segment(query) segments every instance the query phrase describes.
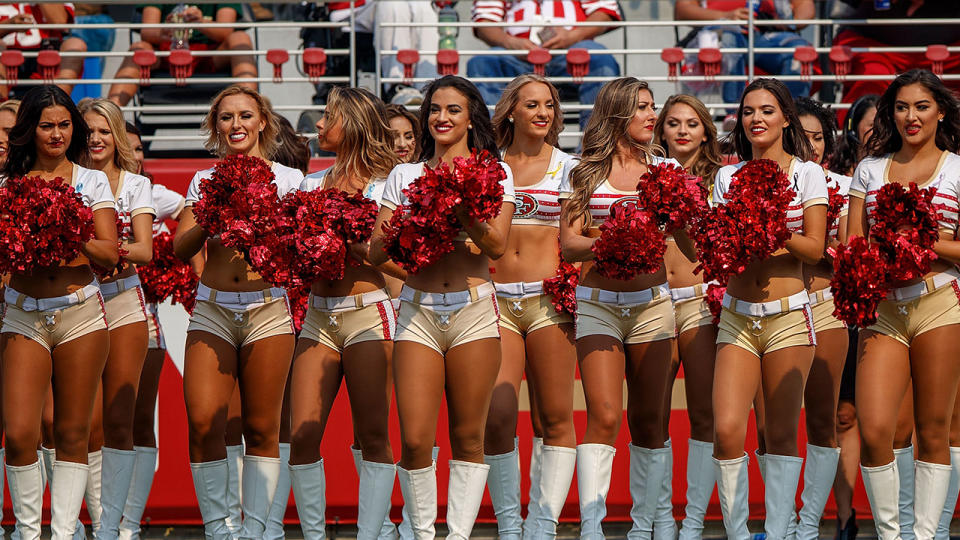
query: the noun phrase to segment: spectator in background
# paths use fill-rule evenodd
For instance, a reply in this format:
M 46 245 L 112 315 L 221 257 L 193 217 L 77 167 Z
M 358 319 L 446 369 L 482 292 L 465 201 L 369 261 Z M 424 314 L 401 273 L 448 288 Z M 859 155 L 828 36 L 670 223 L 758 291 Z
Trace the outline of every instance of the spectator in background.
M 238 20 L 242 11 L 241 4 L 201 4 L 186 6 L 181 13 L 177 11 L 178 5 L 147 5 L 140 8 L 143 23 L 153 24 L 172 21 L 178 13 L 186 23 L 200 23 L 204 21 L 231 23 Z M 188 31 L 186 42 L 191 50 L 252 50 L 251 38 L 246 32 L 230 28 L 214 27 L 198 27 Z M 233 56 L 212 56 L 194 57 L 194 72 L 219 72 L 229 70 L 234 78 L 256 78 L 258 71 L 254 56 L 244 54 Z M 132 57 L 125 57 L 116 74 L 116 78 L 131 79 L 130 83 L 111 84 L 108 97 L 120 106 L 126 105 L 136 92 L 139 84 L 140 68 L 133 61 Z M 146 28 L 141 31 L 142 40 L 132 44 L 130 50 L 146 49 L 169 51 L 176 36 L 174 30 L 165 28 Z M 254 81 L 240 85 L 256 90 L 258 86 Z M 156 66 L 168 66 L 165 58 L 159 58 Z
M 99 52 L 112 51 L 116 33 L 115 29 L 100 28 L 75 28 L 70 31 L 70 37 L 80 38 L 86 45 L 86 50 Z M 75 3 L 75 24 L 90 24 L 113 23 L 113 18 L 105 12 L 103 4 Z M 102 78 L 105 58 L 91 57 L 78 60 L 82 65 L 81 73 L 85 74 L 87 78 Z M 102 96 L 101 85 L 78 85 L 71 97 L 77 102 L 86 97 L 98 98 Z
M 25 31 L 0 30 L 2 41 L 1 49 L 17 49 L 31 52 L 48 49 L 60 50 L 62 52 L 83 52 L 88 49 L 82 38 L 67 36 L 65 31 L 53 29 L 42 29 L 31 26 L 37 24 L 74 24 L 74 9 L 71 3 L 0 3 L 0 23 L 25 25 Z M 82 73 L 83 59 L 76 57 L 62 59 L 57 77 L 63 79 L 75 79 L 80 77 Z M 20 77 L 38 78 L 36 57 L 26 59 L 20 70 Z M 5 99 L 9 96 L 10 87 L 0 85 L 0 98 Z M 72 90 L 73 84 L 58 84 L 59 87 L 69 94 Z
M 598 22 L 622 20 L 622 14 L 617 0 L 474 0 L 472 21 L 506 23 L 502 26 L 474 28 L 474 34 L 494 49 L 532 50 L 538 47 L 549 49 L 583 48 L 598 51 L 606 48 L 592 39 L 610 29 L 601 26 L 573 27 L 572 23 L 585 21 Z M 533 66 L 522 56 L 475 56 L 467 62 L 467 77 L 513 77 L 533 71 Z M 612 55 L 592 53 L 590 57 L 589 76 L 614 78 L 620 76 L 620 68 Z M 488 105 L 497 104 L 507 83 L 478 82 L 476 84 Z M 577 85 L 581 104 L 592 104 L 603 83 L 591 82 Z M 546 67 L 546 76 L 569 76 L 564 55 L 553 57 Z M 581 130 L 585 127 L 591 111 L 582 111 L 580 117 Z
M 405 2 L 395 1 L 379 2 L 376 8 L 376 18 L 380 31 L 381 48 L 395 50 L 405 49 L 424 50 L 438 49 L 439 39 L 438 27 L 419 27 L 415 26 L 397 27 L 382 27 L 380 23 L 406 23 L 415 22 L 438 23 L 438 2 L 427 0 L 416 0 Z M 422 103 L 421 91 L 427 83 L 415 83 L 412 87 L 401 84 L 394 85 L 392 103 L 400 105 L 414 105 Z M 438 74 L 435 55 L 422 55 L 414 70 L 414 77 L 436 78 Z M 404 76 L 404 66 L 398 61 L 396 56 L 382 56 L 381 72 L 384 77 L 396 78 Z
M 375 73 L 374 26 L 374 2 L 365 0 L 354 0 L 354 20 L 356 55 L 356 71 Z M 332 1 L 328 2 L 303 2 L 302 11 L 297 17 L 298 20 L 311 21 L 350 22 L 351 1 Z M 305 28 L 300 31 L 304 48 L 315 47 L 327 49 L 350 49 L 350 28 Z M 326 76 L 350 76 L 350 55 L 328 55 Z M 334 86 L 348 86 L 348 83 L 321 83 L 316 85 L 316 93 L 313 98 L 314 104 L 325 104 L 330 90 Z M 313 124 L 316 120 L 308 120 L 306 124 Z M 305 126 L 300 121 L 301 132 Z M 390 1 L 385 3 L 403 3 Z

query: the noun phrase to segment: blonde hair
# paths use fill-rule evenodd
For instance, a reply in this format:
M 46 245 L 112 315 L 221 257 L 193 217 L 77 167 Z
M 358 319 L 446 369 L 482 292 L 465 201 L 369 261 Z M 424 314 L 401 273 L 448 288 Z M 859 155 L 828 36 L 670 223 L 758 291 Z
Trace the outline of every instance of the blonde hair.
M 696 97 L 684 94 L 670 96 L 663 106 L 654 128 L 654 141 L 660 145 L 664 150 L 666 157 L 671 157 L 669 153 L 669 146 L 663 142 L 664 125 L 669 111 L 675 104 L 684 104 L 693 109 L 704 129 L 707 140 L 701 143 L 695 155 L 695 161 L 688 169 L 690 173 L 701 178 L 705 187 L 709 188 L 712 184 L 715 176 L 722 164 L 723 160 L 719 144 L 717 130 L 712 118 L 705 105 Z
M 328 126 L 341 121 L 342 138 L 332 170 L 334 177 L 352 175 L 359 178 L 368 175 L 367 180 L 387 177 L 393 168 L 400 161 L 393 148 L 393 133 L 388 124 L 386 107 L 382 101 L 367 90 L 357 88 L 333 87 L 328 97 L 326 113 Z
M 225 156 L 228 148 L 223 138 L 226 134 L 219 134 L 216 128 L 218 110 L 223 100 L 228 97 L 238 95 L 245 95 L 254 100 L 257 105 L 258 112 L 265 123 L 263 131 L 259 133 L 257 145 L 263 158 L 267 160 L 272 160 L 279 145 L 279 127 L 269 99 L 256 91 L 240 85 L 234 84 L 224 89 L 212 100 L 210 108 L 201 126 L 202 130 L 207 136 L 204 146 L 210 152 L 220 157 Z
M 581 157 L 577 165 L 571 170 L 570 179 L 573 190 L 569 206 L 568 217 L 570 224 L 582 216 L 586 228 L 591 225 L 591 216 L 588 211 L 590 196 L 607 179 L 612 168 L 613 159 L 620 144 L 625 144 L 637 156 L 646 163 L 650 163 L 655 150 L 663 151 L 658 147 L 637 142 L 628 135 L 628 127 L 637 111 L 639 93 L 644 90 L 652 94 L 648 84 L 633 77 L 622 77 L 606 83 L 598 93 L 593 110 L 583 136 Z
M 115 103 L 105 98 L 92 99 L 86 97 L 77 104 L 82 115 L 89 113 L 95 113 L 105 118 L 113 136 L 115 149 L 113 159 L 115 165 L 121 170 L 136 173 L 140 168 L 133 149 L 126 135 L 126 123 L 121 110 Z
M 529 83 L 540 83 L 546 85 L 553 101 L 555 114 L 553 121 L 545 138 L 545 143 L 552 146 L 558 146 L 559 133 L 563 130 L 563 117 L 560 105 L 560 100 L 557 89 L 544 77 L 534 74 L 523 74 L 513 79 L 506 87 L 500 99 L 496 105 L 492 120 L 497 146 L 501 149 L 506 149 L 512 144 L 514 136 L 514 124 L 509 121 L 510 117 L 518 103 L 520 90 Z
M 20 100 L 10 99 L 1 103 L 0 104 L 0 111 L 8 111 L 12 113 L 16 116 L 18 112 L 20 105 Z

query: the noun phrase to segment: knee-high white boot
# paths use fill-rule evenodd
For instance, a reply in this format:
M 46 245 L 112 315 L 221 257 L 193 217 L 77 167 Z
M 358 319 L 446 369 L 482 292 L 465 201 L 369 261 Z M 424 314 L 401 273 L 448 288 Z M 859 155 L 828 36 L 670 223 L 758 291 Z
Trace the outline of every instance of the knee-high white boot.
M 799 457 L 767 454 L 765 458 L 766 477 L 765 490 L 765 506 L 766 512 L 765 529 L 768 540 L 785 540 L 790 530 L 789 524 L 796 521 L 796 515 L 794 511 L 796 494 L 803 465 L 803 459 Z
M 430 540 L 435 538 L 435 523 L 437 515 L 437 492 L 435 464 L 431 464 L 428 468 L 413 470 L 407 470 L 397 466 L 397 473 L 404 501 L 404 506 L 412 536 L 416 540 Z
M 895 459 L 899 476 L 899 516 L 900 536 L 905 540 L 914 540 L 914 500 L 915 476 L 914 449 L 912 445 L 906 448 L 894 449 Z
M 808 443 L 806 447 L 806 463 L 804 473 L 804 486 L 801 498 L 803 504 L 799 514 L 796 536 L 798 540 L 815 540 L 819 537 L 820 523 L 825 505 L 833 487 L 840 455 L 840 448 L 832 448 L 813 445 Z
M 119 530 L 134 471 L 136 456 L 136 452 L 103 447 L 101 451 L 102 457 L 101 524 L 95 536 L 99 540 L 112 540 L 119 537 Z
M 229 514 L 226 523 L 231 532 L 235 535 L 239 533 L 242 527 L 242 488 L 241 488 L 244 451 L 243 444 L 239 445 L 231 445 L 226 447 L 229 475 L 227 501 Z
M 616 452 L 614 447 L 601 444 L 582 444 L 577 446 L 577 478 L 581 519 L 581 540 L 604 540 L 602 522 L 606 514 L 606 498 L 608 493 L 612 473 L 613 459 Z
M 388 507 L 388 511 L 381 525 L 378 537 L 381 540 L 396 540 L 398 533 L 397 527 L 391 521 Z M 351 446 L 350 448 L 353 458 L 358 479 L 360 479 L 362 464 L 362 450 Z
M 392 503 L 393 488 L 396 476 L 396 467 L 393 463 L 388 464 L 372 462 L 363 460 L 361 464 L 359 487 L 358 526 L 357 540 L 376 540 L 382 534 L 385 521 L 389 521 L 389 514 Z
M 101 525 L 101 509 L 102 505 L 101 501 L 102 491 L 102 450 L 88 453 L 88 478 L 83 499 L 86 505 L 91 522 L 91 528 L 95 537 L 99 530 Z M 82 524 L 77 520 L 77 538 L 81 539 L 85 537 L 82 533 Z
M 20 540 L 39 540 L 41 533 L 41 516 L 44 486 L 43 481 L 43 463 L 39 460 L 32 464 L 24 466 L 5 465 L 11 498 L 11 503 L 16 522 L 16 526 L 14 534 Z
M 526 517 L 523 524 L 523 535 L 528 537 L 534 534 L 534 530 L 538 527 L 537 522 L 538 517 L 536 513 L 540 506 L 540 501 L 541 493 L 540 489 L 541 465 L 541 458 L 544 445 L 541 437 L 533 437 L 529 473 L 530 481 L 529 498 Z
M 524 538 L 528 540 L 551 540 L 557 536 L 556 531 L 561 511 L 566 500 L 572 480 L 577 459 L 577 450 L 572 448 L 541 445 L 538 467 L 542 464 L 541 471 L 537 473 L 539 502 L 531 512 L 536 522 L 531 523 L 528 531 L 525 523 Z
M 151 489 L 156 468 L 158 448 L 135 446 L 134 450 L 136 454 L 133 475 L 123 513 L 123 519 L 120 526 L 119 536 L 120 540 L 140 540 L 140 524 Z
M 325 526 L 325 511 L 326 507 L 325 494 L 325 477 L 323 459 L 314 463 L 298 465 L 289 465 L 290 477 L 300 523 L 304 540 L 322 540 L 326 539 Z
M 631 540 L 650 540 L 653 536 L 654 520 L 659 502 L 660 494 L 663 484 L 663 477 L 666 472 L 667 459 L 671 449 L 667 448 L 653 449 L 643 448 L 630 444 L 630 489 L 632 501 L 631 516 L 633 524 L 626 537 Z
M 944 506 L 937 529 L 936 540 L 949 540 L 949 533 L 952 520 L 960 493 L 960 447 L 950 447 L 951 463 L 951 472 L 950 481 Z
M 238 539 L 262 540 L 266 528 L 267 520 L 276 491 L 281 463 L 279 458 L 245 455 L 244 460 L 241 484 L 243 517 L 243 525 Z
M 84 501 L 84 493 L 88 485 L 88 477 L 90 466 L 86 464 L 67 462 L 58 460 L 54 465 L 53 476 L 51 483 L 51 540 L 71 540 L 77 531 L 79 513 Z
M 900 476 L 897 469 L 898 465 L 896 461 L 877 467 L 867 467 L 861 466 L 861 473 L 870 504 L 875 523 L 878 540 L 899 540 L 901 537 L 899 520 L 900 514 L 899 510 Z
M 679 540 L 700 540 L 702 536 L 706 511 L 716 483 L 716 474 L 712 456 L 713 452 L 713 443 L 689 439 L 688 444 L 686 505 L 685 516 L 679 534 Z
M 916 465 L 915 480 L 916 484 L 915 493 L 915 522 L 914 527 L 917 540 L 933 540 L 940 520 L 950 481 L 951 469 L 950 465 L 931 463 L 917 460 Z
M 42 469 L 45 487 L 49 485 L 52 481 L 53 470 L 53 466 L 56 460 L 56 450 L 51 448 L 41 447 L 42 461 Z
M 204 525 L 205 537 L 211 540 L 234 540 L 234 535 L 227 525 L 226 521 L 229 516 L 229 509 L 227 505 L 227 497 L 229 478 L 228 459 L 209 462 L 191 463 L 191 469 L 196 496 Z
M 499 538 L 503 540 L 520 540 L 523 522 L 521 517 L 520 494 L 520 479 L 519 456 L 516 446 L 510 453 L 496 455 L 484 455 L 484 461 L 489 467 L 487 482 L 493 508 L 497 518 Z
M 750 540 L 751 536 L 747 527 L 747 523 L 749 516 L 749 484 L 748 471 L 749 457 L 745 453 L 742 457 L 730 460 L 720 460 L 714 459 L 715 471 L 718 492 L 724 524 L 728 540 Z
M 285 536 L 283 520 L 287 507 L 291 488 L 289 468 L 290 443 L 279 443 L 280 466 L 276 492 L 268 515 L 265 533 L 264 534 L 264 540 L 283 540 Z
M 677 540 L 677 523 L 674 517 L 672 495 L 673 463 L 672 441 L 668 438 L 664 446 L 668 450 L 663 479 L 663 483 L 660 491 L 656 514 L 654 518 L 654 540 Z
M 454 540 L 469 540 L 479 510 L 490 469 L 489 465 L 456 460 L 449 460 L 449 477 L 446 522 L 448 529 L 447 539 Z

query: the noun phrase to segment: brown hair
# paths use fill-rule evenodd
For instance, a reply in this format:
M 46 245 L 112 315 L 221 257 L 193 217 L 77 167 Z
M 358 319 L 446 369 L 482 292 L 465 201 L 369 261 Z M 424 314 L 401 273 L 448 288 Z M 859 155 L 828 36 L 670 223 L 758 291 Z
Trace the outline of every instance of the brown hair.
M 328 126 L 340 120 L 343 137 L 337 152 L 337 158 L 331 170 L 335 178 L 348 173 L 361 178 L 365 170 L 369 176 L 366 180 L 386 178 L 399 160 L 393 148 L 392 133 L 387 123 L 387 114 L 384 102 L 368 91 L 361 88 L 333 87 L 328 97 L 326 113 Z
M 420 142 L 420 127 L 419 120 L 414 113 L 403 106 L 395 104 L 388 104 L 386 107 L 386 121 L 389 127 L 390 121 L 395 118 L 404 118 L 410 123 L 414 134 L 415 147 L 409 159 L 415 159 L 419 156 L 421 147 Z
M 502 149 L 506 149 L 512 144 L 514 135 L 514 125 L 510 121 L 510 117 L 519 101 L 519 92 L 526 85 L 532 83 L 538 83 L 546 85 L 551 95 L 555 113 L 553 121 L 545 138 L 546 145 L 558 146 L 559 133 L 563 130 L 563 116 L 561 111 L 559 94 L 555 86 L 544 77 L 534 74 L 523 74 L 513 79 L 506 87 L 500 99 L 496 105 L 492 120 L 497 146 Z
M 715 176 L 722 164 L 723 160 L 718 141 L 717 129 L 707 108 L 699 99 L 693 96 L 684 94 L 678 94 L 670 97 L 663 106 L 655 124 L 654 133 L 654 141 L 660 145 L 664 150 L 666 157 L 670 157 L 669 146 L 663 142 L 664 127 L 669 110 L 676 104 L 685 104 L 694 110 L 704 128 L 707 140 L 701 143 L 694 157 L 694 162 L 689 168 L 690 173 L 699 177 L 703 180 L 705 187 L 709 188 L 712 184 Z
M 736 152 L 740 159 L 745 161 L 753 159 L 752 146 L 746 135 L 746 129 L 742 122 L 745 97 L 752 92 L 759 90 L 766 90 L 774 96 L 783 114 L 789 125 L 783 129 L 781 138 L 783 149 L 789 154 L 798 158 L 802 161 L 809 161 L 813 154 L 812 148 L 802 128 L 795 103 L 789 91 L 784 83 L 776 79 L 768 78 L 758 78 L 748 85 L 742 94 L 736 116 L 736 126 L 726 138 L 732 140 Z
M 202 124 L 202 132 L 208 135 L 204 144 L 205 148 L 217 156 L 222 157 L 226 155 L 227 147 L 216 127 L 217 116 L 220 105 L 225 98 L 236 95 L 246 95 L 255 101 L 259 113 L 265 124 L 263 131 L 259 133 L 257 143 L 262 157 L 266 160 L 272 160 L 279 144 L 279 127 L 269 99 L 256 91 L 240 85 L 234 84 L 224 89 L 212 100 L 210 108 Z

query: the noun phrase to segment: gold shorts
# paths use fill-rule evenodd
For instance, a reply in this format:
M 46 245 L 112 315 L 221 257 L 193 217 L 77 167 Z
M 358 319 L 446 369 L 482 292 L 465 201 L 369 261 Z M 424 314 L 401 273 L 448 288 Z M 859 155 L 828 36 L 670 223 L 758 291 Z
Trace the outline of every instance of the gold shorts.
M 126 325 L 141 322 L 146 322 L 147 318 L 145 311 L 145 306 L 143 298 L 142 290 L 139 285 L 133 288 L 125 290 L 109 298 L 105 298 L 104 306 L 107 318 L 107 323 L 110 330 Z
M 909 347 L 913 338 L 933 329 L 948 325 L 960 323 L 960 285 L 956 279 L 949 280 L 952 272 L 938 274 L 916 285 L 895 290 L 884 300 L 879 303 L 877 322 L 866 329 L 891 337 Z M 900 293 L 907 289 L 914 289 L 918 291 L 917 295 Z M 934 281 L 946 281 L 946 283 L 934 283 Z
M 771 352 L 793 346 L 816 346 L 816 339 L 808 294 L 804 290 L 790 297 L 775 301 L 763 303 L 751 303 L 738 300 L 728 295 L 724 295 L 723 306 L 719 322 L 717 344 L 723 343 L 735 345 L 759 357 Z
M 300 338 L 315 341 L 331 349 L 342 353 L 344 349 L 356 343 L 368 341 L 392 340 L 396 332 L 396 316 L 387 291 L 381 290 L 349 297 L 316 297 L 310 294 L 309 305 L 302 327 Z
M 542 282 L 522 283 L 517 283 L 495 284 L 500 314 L 500 324 L 501 330 L 507 330 L 523 336 L 542 328 L 555 325 L 572 323 L 573 319 L 569 314 L 557 312 L 552 302 L 552 297 L 548 294 L 542 292 Z
M 103 299 L 96 281 L 70 294 L 55 298 L 32 298 L 7 287 L 5 293 L 5 302 L 1 333 L 9 333 L 20 334 L 41 344 L 49 351 L 61 345 L 96 331 L 107 329 L 107 324 Z
M 578 286 L 576 295 L 578 302 L 576 328 L 576 339 L 594 335 L 609 335 L 625 344 L 636 344 L 676 338 L 676 321 L 669 288 L 667 283 L 641 291 L 618 292 Z
M 166 345 L 159 319 L 157 305 L 155 304 L 147 304 L 147 311 L 148 345 L 148 349 L 155 349 L 166 350 Z
M 706 301 L 706 293 L 707 285 L 703 283 L 688 287 L 671 288 L 671 295 L 673 302 L 678 336 L 690 330 L 694 330 L 699 327 L 713 324 L 713 316 Z
M 810 304 L 813 317 L 814 327 L 817 333 L 835 329 L 846 330 L 847 326 L 844 322 L 838 319 L 833 315 L 835 307 L 833 296 L 829 288 L 814 292 L 809 293 Z
M 259 291 L 237 293 L 212 290 L 200 283 L 198 288 L 196 305 L 190 319 L 187 331 L 205 331 L 223 339 L 235 347 L 240 348 L 259 340 L 278 335 L 294 334 L 294 328 L 287 297 L 283 289 L 275 288 Z
M 498 304 L 493 285 L 489 282 L 465 291 L 450 293 L 429 293 L 416 290 L 404 285 L 400 295 L 401 304 L 397 317 L 397 330 L 395 341 L 413 341 L 429 347 L 442 354 L 455 347 L 475 340 L 500 337 Z

